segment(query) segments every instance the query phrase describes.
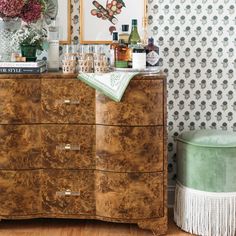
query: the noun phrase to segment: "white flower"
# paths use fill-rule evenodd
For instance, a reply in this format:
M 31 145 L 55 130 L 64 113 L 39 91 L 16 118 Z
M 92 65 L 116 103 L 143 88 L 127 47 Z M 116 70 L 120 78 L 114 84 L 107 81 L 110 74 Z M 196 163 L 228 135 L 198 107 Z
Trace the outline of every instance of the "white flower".
M 47 36 L 46 31 L 45 29 L 39 29 L 33 26 L 27 25 L 25 25 L 17 31 L 15 33 L 12 38 L 11 43 L 13 45 L 18 45 L 19 47 L 23 44 L 36 45 L 38 49 L 42 49 L 43 44 L 46 39 Z

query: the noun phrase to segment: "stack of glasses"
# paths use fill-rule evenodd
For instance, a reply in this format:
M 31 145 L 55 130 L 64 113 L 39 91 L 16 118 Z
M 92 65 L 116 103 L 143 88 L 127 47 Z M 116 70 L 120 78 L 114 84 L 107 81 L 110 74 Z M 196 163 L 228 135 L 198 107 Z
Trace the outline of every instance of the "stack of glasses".
M 107 54 L 107 50 L 106 46 L 102 45 L 78 45 L 80 46 L 72 45 L 68 45 L 66 46 L 65 47 L 65 53 L 62 61 L 62 65 L 63 73 L 74 73 L 78 72 L 91 73 L 105 73 L 109 71 L 109 62 Z

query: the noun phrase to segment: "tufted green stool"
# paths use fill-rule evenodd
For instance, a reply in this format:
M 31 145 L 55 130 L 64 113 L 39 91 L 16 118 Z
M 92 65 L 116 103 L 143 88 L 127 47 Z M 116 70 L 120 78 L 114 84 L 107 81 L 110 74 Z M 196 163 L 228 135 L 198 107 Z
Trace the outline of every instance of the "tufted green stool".
M 174 218 L 177 225 L 185 231 L 199 235 L 210 236 L 236 236 L 236 133 L 232 132 L 212 130 L 200 130 L 182 133 L 177 139 L 177 180 L 175 197 Z

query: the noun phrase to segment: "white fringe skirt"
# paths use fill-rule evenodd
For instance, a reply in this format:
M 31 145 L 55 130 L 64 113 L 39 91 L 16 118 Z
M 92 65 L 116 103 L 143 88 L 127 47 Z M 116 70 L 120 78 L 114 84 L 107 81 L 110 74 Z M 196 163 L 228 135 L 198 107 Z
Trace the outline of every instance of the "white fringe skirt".
M 178 182 L 176 185 L 175 199 L 174 214 L 174 220 L 179 227 L 185 231 L 194 234 L 205 236 L 236 236 L 236 192 L 225 193 L 211 192 L 201 191 L 185 187 Z

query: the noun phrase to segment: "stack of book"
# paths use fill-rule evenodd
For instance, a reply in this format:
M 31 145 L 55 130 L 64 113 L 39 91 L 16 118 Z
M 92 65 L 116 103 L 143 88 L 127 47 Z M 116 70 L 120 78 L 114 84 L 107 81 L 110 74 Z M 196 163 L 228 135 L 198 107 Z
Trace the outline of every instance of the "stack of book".
M 42 60 L 34 62 L 0 62 L 0 74 L 39 74 L 44 72 L 47 70 L 47 66 L 46 61 Z

